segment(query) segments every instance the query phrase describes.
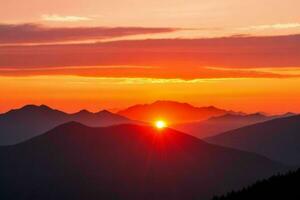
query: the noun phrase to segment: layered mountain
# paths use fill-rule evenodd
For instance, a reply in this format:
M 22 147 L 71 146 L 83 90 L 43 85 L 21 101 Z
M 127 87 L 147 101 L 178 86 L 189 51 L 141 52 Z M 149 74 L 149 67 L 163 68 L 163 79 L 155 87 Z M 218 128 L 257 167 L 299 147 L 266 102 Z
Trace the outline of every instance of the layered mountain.
M 265 156 L 272 159 L 286 163 L 292 165 L 300 165 L 300 133 L 299 135 L 300 127 L 300 114 L 295 116 L 275 119 L 268 121 L 244 127 L 230 131 L 211 137 L 205 139 L 207 142 L 224 146 L 257 153 Z
M 195 122 L 185 123 L 178 124 L 172 125 L 173 128 L 180 131 L 188 133 L 196 137 L 201 138 L 210 137 L 218 134 L 227 131 L 239 128 L 245 126 L 265 121 L 270 120 L 274 118 L 274 116 L 267 116 L 259 113 L 255 113 L 255 114 L 244 115 L 232 114 L 226 114 L 221 116 L 213 117 L 207 120 Z
M 270 178 L 262 181 L 258 181 L 258 182 L 248 187 L 238 191 L 231 192 L 226 195 L 216 197 L 212 200 L 242 200 L 265 199 L 299 199 L 300 197 L 299 185 L 300 179 L 300 170 L 283 174 L 277 175 Z
M 212 106 L 206 107 L 196 107 L 186 103 L 182 103 L 173 101 L 157 101 L 151 104 L 147 104 L 135 105 L 124 110 L 119 111 L 118 114 L 125 116 L 131 119 L 139 120 L 147 122 L 152 122 L 159 118 L 164 119 L 168 121 L 173 124 L 177 123 L 181 123 L 195 121 L 204 120 L 214 116 L 219 116 L 230 113 L 234 113 L 234 112 L 221 109 Z
M 115 114 L 109 112 L 105 110 L 96 113 L 92 113 L 85 110 L 73 114 L 69 114 L 58 110 L 56 110 L 44 105 L 39 106 L 33 105 L 28 105 L 18 109 L 9 111 L 9 112 L 0 115 L 0 145 L 8 145 L 17 143 L 43 133 L 61 124 L 72 121 L 76 121 L 85 124 L 89 126 L 107 126 L 125 123 L 135 123 L 134 121 L 130 120 L 125 117 Z
M 119 125 L 107 127 L 95 128 L 88 127 L 74 122 L 59 126 L 44 134 L 25 142 L 10 146 L 0 147 L 0 199 L 20 200 L 27 199 L 60 200 L 70 199 L 77 200 L 87 199 L 91 200 L 102 199 L 126 200 L 143 199 L 160 200 L 171 199 L 175 200 L 194 199 L 208 199 L 215 195 L 222 194 L 229 190 L 236 189 L 254 182 L 258 179 L 267 177 L 285 168 L 280 164 L 258 155 L 209 144 L 189 135 L 170 129 L 159 130 L 151 127 L 132 125 Z

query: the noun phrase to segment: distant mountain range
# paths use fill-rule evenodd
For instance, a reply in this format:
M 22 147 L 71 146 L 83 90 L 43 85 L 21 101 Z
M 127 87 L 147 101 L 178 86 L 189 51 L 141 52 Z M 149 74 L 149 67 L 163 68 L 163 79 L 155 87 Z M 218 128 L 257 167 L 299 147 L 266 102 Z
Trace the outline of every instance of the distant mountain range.
M 233 189 L 237 189 L 254 182 L 258 179 L 267 177 L 286 168 L 280 164 L 258 155 L 209 144 L 189 135 L 170 129 L 158 130 L 151 127 L 132 125 L 120 125 L 98 128 L 91 128 L 75 122 L 71 122 L 59 126 L 44 134 L 16 145 L 0 147 L 0 199 L 22 200 L 27 199 L 60 200 L 70 199 L 75 200 L 87 199 L 92 200 L 100 199 L 129 200 L 139 199 L 148 200 L 163 200 L 167 199 L 180 200 L 208 199 L 215 195 L 222 194 Z M 49 110 L 43 107 L 39 109 Z
M 211 137 L 204 139 L 210 143 L 225 146 L 256 153 L 263 155 L 271 159 L 275 160 L 292 165 L 300 165 L 300 114 L 295 116 L 275 119 L 268 121 L 244 127 L 234 130 L 230 131 Z
M 214 116 L 220 116 L 226 114 L 236 114 L 238 113 L 217 108 L 213 106 L 205 107 L 196 107 L 186 103 L 182 103 L 173 101 L 157 101 L 151 104 L 147 104 L 135 105 L 126 109 L 119 111 L 118 114 L 125 116 L 131 119 L 139 120 L 147 122 L 152 122 L 156 119 L 159 118 L 168 120 L 172 124 L 189 122 L 196 121 L 204 120 L 210 118 Z
M 9 111 L 9 112 L 0 115 L 0 145 L 8 145 L 17 143 L 43 133 L 59 125 L 67 122 L 74 121 L 82 123 L 86 125 L 95 127 L 102 126 L 107 126 L 125 123 L 138 123 L 127 118 L 116 114 L 114 114 L 104 110 L 96 113 L 92 113 L 85 110 L 72 114 L 70 114 L 57 110 L 55 110 L 47 106 L 43 105 L 39 106 L 33 105 L 28 105 L 18 109 Z
M 201 138 L 210 137 L 221 133 L 239 128 L 250 125 L 270 120 L 277 118 L 281 118 L 297 115 L 293 113 L 288 113 L 281 115 L 277 115 L 269 116 L 259 113 L 255 113 L 253 114 L 226 114 L 221 116 L 213 117 L 207 120 L 188 123 L 184 123 L 172 125 L 173 128 L 180 131 L 188 133 L 196 137 Z
M 300 180 L 300 170 L 296 170 L 298 171 L 288 173 L 283 175 L 279 175 L 273 176 L 267 180 L 259 181 L 253 185 L 248 187 L 243 188 L 242 190 L 231 192 L 226 195 L 221 196 L 213 198 L 213 200 L 242 200 L 265 199 L 295 199 L 295 200 L 300 198 L 299 184 Z

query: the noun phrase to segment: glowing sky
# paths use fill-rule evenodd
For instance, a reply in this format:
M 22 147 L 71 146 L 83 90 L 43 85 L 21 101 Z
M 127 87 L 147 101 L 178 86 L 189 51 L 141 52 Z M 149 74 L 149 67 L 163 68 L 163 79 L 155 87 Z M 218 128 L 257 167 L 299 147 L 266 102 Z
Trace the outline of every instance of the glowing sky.
M 300 100 L 300 0 L 262 0 L 225 0 L 167 0 L 163 1 L 119 0 L 104 1 L 100 0 L 34 0 L 20 1 L 14 0 L 6 1 L 0 0 L 0 113 L 29 103 L 48 105 L 71 112 L 84 108 L 94 111 L 104 108 L 121 108 L 137 103 L 145 103 L 157 100 L 175 100 L 192 103 L 198 106 L 214 105 L 223 108 L 249 112 L 264 111 L 272 113 L 291 111 L 300 112 L 300 107 L 296 105 Z

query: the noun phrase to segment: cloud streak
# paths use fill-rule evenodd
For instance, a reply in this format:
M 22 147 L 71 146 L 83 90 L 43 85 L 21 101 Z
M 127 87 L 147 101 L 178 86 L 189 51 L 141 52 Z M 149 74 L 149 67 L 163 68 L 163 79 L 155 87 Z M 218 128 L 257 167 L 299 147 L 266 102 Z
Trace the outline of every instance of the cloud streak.
M 110 39 L 124 36 L 139 35 L 147 34 L 164 33 L 174 32 L 178 30 L 174 28 L 156 28 L 134 27 L 46 27 L 42 25 L 36 24 L 0 24 L 0 44 L 13 44 L 36 43 L 48 43 L 61 42 L 72 41 L 95 40 Z
M 284 23 L 284 24 L 279 23 L 277 24 L 261 25 L 252 26 L 241 28 L 241 30 L 260 30 L 275 29 L 279 30 L 281 29 L 285 29 L 300 28 L 300 23 Z
M 52 15 L 42 15 L 41 18 L 43 21 L 58 22 L 73 22 L 84 21 L 88 21 L 93 20 L 93 19 L 89 17 L 77 16 L 65 16 L 54 14 L 50 14 Z
M 273 69 L 264 70 L 256 69 L 253 70 L 249 69 L 212 68 L 208 67 L 194 68 L 193 70 L 187 69 L 179 69 L 175 70 L 162 67 L 150 67 L 128 66 L 89 66 L 82 67 L 50 67 L 20 68 L 0 68 L 0 76 L 15 76 L 13 77 L 24 76 L 59 75 L 73 75 L 89 77 L 98 77 L 121 78 L 137 78 L 160 79 L 175 79 L 188 81 L 200 79 L 240 78 L 296 78 L 300 77 L 300 69 L 295 71 L 299 73 L 285 73 L 285 71 L 282 73 Z

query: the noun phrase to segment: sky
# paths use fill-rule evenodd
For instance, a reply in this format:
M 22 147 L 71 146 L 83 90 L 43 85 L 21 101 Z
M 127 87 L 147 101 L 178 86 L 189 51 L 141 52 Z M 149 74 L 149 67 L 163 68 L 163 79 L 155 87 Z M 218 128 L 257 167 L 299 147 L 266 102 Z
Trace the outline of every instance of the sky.
M 0 113 L 27 104 L 45 104 L 69 112 L 75 112 L 83 108 L 92 111 L 103 109 L 120 109 L 138 103 L 148 103 L 158 100 L 172 100 L 186 102 L 199 106 L 211 105 L 238 111 L 253 112 L 281 113 L 291 111 L 300 113 L 300 106 L 296 106 L 300 99 L 300 25 L 299 0 L 246 0 L 242 1 L 238 0 L 167 0 L 163 1 L 119 0 L 104 1 L 100 0 L 32 0 L 22 1 L 12 0 L 8 1 L 0 0 L 0 93 Z

